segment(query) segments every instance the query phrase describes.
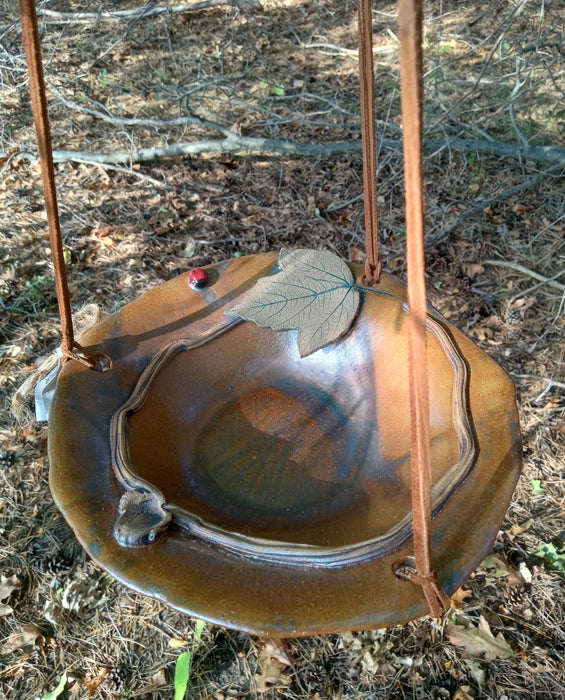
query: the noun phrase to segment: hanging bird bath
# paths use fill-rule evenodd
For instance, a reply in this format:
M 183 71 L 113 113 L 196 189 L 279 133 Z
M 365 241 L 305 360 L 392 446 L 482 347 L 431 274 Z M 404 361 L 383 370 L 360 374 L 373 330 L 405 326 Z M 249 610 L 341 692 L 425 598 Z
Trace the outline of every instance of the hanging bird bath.
M 346 337 L 301 359 L 294 331 L 275 332 L 225 315 L 260 276 L 270 275 L 277 257 L 269 254 L 231 260 L 208 268 L 211 285 L 202 291 L 192 291 L 185 274 L 147 293 L 101 323 L 84 338 L 90 350 L 112 357 L 112 369 L 102 375 L 71 362 L 61 372 L 50 420 L 49 452 L 52 493 L 88 552 L 120 581 L 197 616 L 256 633 L 286 636 L 345 629 L 384 627 L 427 613 L 420 589 L 396 575 L 412 554 L 410 465 L 405 286 L 387 274 L 379 287 L 393 296 L 363 292 L 362 307 Z M 442 586 L 451 594 L 486 555 L 496 535 L 517 478 L 520 446 L 513 386 L 505 373 L 468 339 L 430 309 L 428 326 L 433 482 L 433 559 Z M 146 493 L 145 505 L 125 502 L 124 493 Z M 362 279 L 363 268 L 351 266 L 354 277 Z M 154 506 L 164 503 L 165 523 Z
M 520 471 L 520 439 L 513 384 L 489 357 L 424 302 L 421 163 L 421 22 L 416 1 L 400 0 L 405 142 L 408 259 L 408 287 L 380 270 L 376 240 L 373 82 L 369 2 L 360 0 L 360 28 L 365 194 L 369 256 L 364 269 L 327 252 L 298 250 L 250 256 L 215 264 L 180 276 L 148 292 L 92 328 L 78 343 L 74 340 L 55 190 L 48 120 L 33 0 L 21 0 L 23 27 L 43 173 L 63 331 L 63 360 L 49 419 L 50 484 L 54 498 L 88 553 L 118 580 L 190 614 L 234 628 L 281 637 L 394 625 L 431 612 L 439 615 L 453 593 L 487 553 L 496 536 Z

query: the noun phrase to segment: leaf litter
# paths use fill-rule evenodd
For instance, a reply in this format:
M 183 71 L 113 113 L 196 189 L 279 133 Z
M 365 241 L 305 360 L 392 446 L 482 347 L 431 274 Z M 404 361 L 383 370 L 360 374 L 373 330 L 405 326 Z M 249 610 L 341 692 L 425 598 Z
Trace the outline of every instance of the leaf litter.
M 459 617 L 456 622 L 450 622 L 446 625 L 445 633 L 450 642 L 462 648 L 470 657 L 481 658 L 488 662 L 497 659 L 507 659 L 514 656 L 514 652 L 500 631 L 495 638 L 486 619 L 481 615 L 476 626 L 471 622 L 467 620 L 463 623 Z

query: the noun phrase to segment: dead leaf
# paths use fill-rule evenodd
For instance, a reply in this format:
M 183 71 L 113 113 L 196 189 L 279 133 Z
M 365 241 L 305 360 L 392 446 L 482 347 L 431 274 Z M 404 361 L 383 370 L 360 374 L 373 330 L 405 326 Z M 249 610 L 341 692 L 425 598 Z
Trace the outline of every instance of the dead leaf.
M 316 201 L 314 197 L 312 196 L 308 196 L 307 203 L 307 214 L 308 218 L 312 218 L 315 212 L 316 208 Z
M 483 265 L 474 263 L 470 263 L 468 264 L 463 264 L 462 269 L 464 273 L 468 278 L 473 279 L 478 275 L 483 273 L 485 269 Z
M 496 555 L 490 555 L 482 561 L 478 568 L 486 571 L 491 578 L 502 578 L 508 575 L 510 571 L 507 565 Z
M 265 692 L 269 690 L 274 686 L 279 687 L 290 687 L 290 679 L 284 673 L 285 666 L 275 659 L 266 657 L 262 655 L 259 660 L 262 672 L 256 675 L 255 678 L 258 692 Z
M 484 341 L 493 338 L 494 336 L 492 329 L 483 325 L 482 327 L 475 327 L 470 330 L 470 335 L 478 340 Z
M 392 676 L 396 675 L 396 669 L 390 662 L 386 661 L 381 661 L 378 666 L 377 673 L 384 676 Z
M 144 687 L 142 693 L 147 694 L 152 693 L 167 685 L 166 673 L 164 669 L 160 669 L 158 672 L 153 675 L 148 683 Z
M 370 650 L 367 650 L 363 655 L 361 662 L 361 666 L 364 671 L 373 674 L 377 673 L 379 669 L 379 665 L 373 655 L 372 655 Z
M 200 242 L 190 236 L 187 240 L 185 247 L 177 252 L 177 257 L 186 258 L 190 258 L 194 257 L 197 253 L 201 246 Z
M 461 686 L 456 692 L 453 697 L 453 700 L 474 700 L 474 696 L 470 694 L 470 686 Z
M 2 575 L 0 578 L 0 601 L 4 601 L 10 596 L 12 592 L 21 588 L 22 584 L 21 580 L 14 575 L 8 578 L 7 578 Z
M 298 347 L 301 358 L 337 340 L 349 330 L 359 306 L 359 293 L 355 287 L 352 273 L 345 262 L 331 252 L 301 249 L 297 250 L 283 250 L 279 253 L 278 264 L 283 270 L 268 277 L 261 278 L 233 309 L 226 311 L 226 315 L 237 316 L 275 330 L 298 329 Z
M 355 247 L 351 247 L 350 252 L 351 257 L 351 261 L 355 263 L 364 263 L 366 258 L 366 254 L 364 250 Z
M 273 640 L 269 640 L 264 643 L 264 645 L 262 653 L 264 657 L 275 659 L 280 663 L 287 666 L 293 666 L 293 663 L 290 658 L 284 644 L 284 639 L 277 643 Z
M 0 617 L 2 617 L 10 614 L 13 612 L 13 608 L 8 605 L 2 604 L 0 602 Z
M 188 645 L 188 641 L 174 638 L 170 638 L 168 643 L 171 648 L 176 649 L 184 647 Z
M 472 592 L 460 586 L 454 593 L 451 597 L 452 608 L 461 609 L 464 601 L 472 596 Z
M 37 645 L 43 645 L 45 641 L 41 631 L 34 625 L 30 623 L 25 625 L 18 631 L 11 633 L 1 650 L 1 654 L 7 654 L 19 650 L 28 651 Z
M 468 626 L 450 623 L 446 626 L 445 631 L 447 637 L 451 643 L 462 648 L 470 657 L 483 658 L 487 661 L 492 661 L 498 658 L 503 659 L 510 658 L 514 653 L 501 632 L 495 638 L 485 618 L 481 615 L 479 621 L 478 628 L 471 624 Z
M 96 690 L 101 686 L 105 678 L 109 674 L 110 669 L 106 667 L 98 668 L 98 675 L 94 677 L 90 676 L 90 675 L 85 679 L 84 684 L 89 692 L 89 697 L 93 695 Z
M 483 686 L 486 681 L 486 672 L 482 664 L 479 660 L 473 659 L 464 659 L 465 664 L 472 674 L 475 680 L 481 689 L 482 685 Z
M 510 529 L 510 535 L 515 536 L 521 534 L 530 528 L 533 523 L 534 525 L 534 520 L 535 519 L 531 518 L 521 525 L 516 523 Z

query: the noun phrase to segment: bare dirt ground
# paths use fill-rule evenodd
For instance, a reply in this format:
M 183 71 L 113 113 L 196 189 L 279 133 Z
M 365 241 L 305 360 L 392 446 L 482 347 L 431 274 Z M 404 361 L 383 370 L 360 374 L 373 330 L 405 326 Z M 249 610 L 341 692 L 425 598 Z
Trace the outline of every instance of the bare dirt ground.
M 9 413 L 11 395 L 60 340 L 46 223 L 16 1 L 0 0 L 0 482 L 0 696 L 4 698 L 172 698 L 175 663 L 181 652 L 194 647 L 189 697 L 220 698 L 560 698 L 565 696 L 564 403 L 565 210 L 563 189 L 565 134 L 564 2 L 557 2 L 425 2 L 427 261 L 430 300 L 511 374 L 517 388 L 524 446 L 524 471 L 492 553 L 454 598 L 452 611 L 442 620 L 424 619 L 393 629 L 291 640 L 287 654 L 248 635 L 206 624 L 200 642 L 194 639 L 195 621 L 163 604 L 126 590 L 86 557 L 48 493 L 47 426 L 13 419 Z M 199 12 L 105 18 L 99 11 L 140 8 L 141 2 L 54 1 L 38 4 L 49 12 L 93 12 L 86 18 L 44 15 L 40 19 L 55 150 L 78 154 L 58 157 L 57 180 L 74 311 L 93 301 L 107 314 L 181 271 L 241 254 L 291 247 L 316 247 L 359 261 L 364 246 L 361 162 L 359 153 L 333 153 L 331 143 L 360 139 L 355 3 L 348 0 L 264 0 L 262 9 L 223 6 Z M 380 233 L 387 270 L 404 277 L 404 227 L 395 4 L 375 2 L 374 21 L 378 128 Z M 237 137 L 330 145 L 324 153 L 304 155 L 253 152 L 231 141 L 208 152 L 174 156 L 174 146 L 225 138 L 227 128 Z M 173 156 L 139 161 L 139 148 L 171 147 Z M 511 144 L 504 154 L 494 144 Z M 107 154 L 92 164 L 92 153 Z M 553 147 L 533 153 L 531 146 Z

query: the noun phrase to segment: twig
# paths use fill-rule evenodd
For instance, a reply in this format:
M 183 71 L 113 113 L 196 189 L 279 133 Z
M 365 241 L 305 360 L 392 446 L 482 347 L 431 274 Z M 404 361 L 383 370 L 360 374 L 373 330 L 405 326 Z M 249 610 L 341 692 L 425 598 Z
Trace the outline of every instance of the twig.
M 465 152 L 514 158 L 525 161 L 542 162 L 548 162 L 565 167 L 565 148 L 553 146 L 529 146 L 525 148 L 520 148 L 514 144 L 496 141 L 484 141 L 472 139 L 461 139 L 456 138 L 445 140 L 424 140 L 424 147 L 426 151 L 438 151 L 446 147 L 450 148 L 455 151 Z
M 547 177 L 551 176 L 565 165 L 565 160 L 563 164 L 559 163 L 520 184 L 506 190 L 488 199 L 481 200 L 454 220 L 450 225 L 442 229 L 438 234 L 428 237 L 427 245 L 436 244 L 445 239 L 467 219 L 481 212 L 488 207 L 506 200 L 523 192 L 537 185 Z M 517 152 L 522 153 L 528 149 L 519 149 L 515 147 Z M 494 142 L 483 142 L 489 145 Z
M 159 120 L 133 117 L 126 117 L 116 116 L 108 110 L 102 111 L 89 108 L 68 100 L 53 86 L 49 85 L 57 94 L 61 103 L 67 107 L 76 111 L 87 114 L 112 124 L 119 126 L 141 126 L 157 128 L 162 127 L 168 128 L 175 126 L 197 125 L 210 128 L 223 134 L 229 138 L 232 136 L 233 132 L 227 128 L 218 123 L 209 121 L 193 115 L 166 120 Z
M 45 18 L 49 18 L 58 21 L 71 20 L 75 21 L 108 20 L 117 20 L 143 18 L 169 13 L 179 13 L 194 12 L 215 7 L 228 5 L 233 7 L 263 10 L 262 4 L 257 0 L 200 0 L 194 3 L 178 5 L 153 6 L 149 3 L 139 9 L 95 12 L 60 12 L 41 8 L 37 10 L 37 15 Z
M 513 144 L 490 140 L 462 139 L 455 138 L 451 139 L 424 139 L 424 149 L 433 156 L 447 147 L 455 151 L 466 152 L 515 158 L 521 161 L 526 160 L 537 162 L 551 162 L 565 166 L 565 148 L 554 146 L 526 146 L 521 148 Z M 54 86 L 50 84 L 50 88 L 57 94 L 60 102 L 69 108 L 92 116 L 113 124 L 123 126 L 142 126 L 158 128 L 163 127 L 180 126 L 191 124 L 205 126 L 221 133 L 231 139 L 233 132 L 219 123 L 203 119 L 195 115 L 190 115 L 169 120 L 157 120 L 142 118 L 116 116 L 100 104 L 105 111 L 91 109 L 69 100 Z M 396 142 L 392 139 L 382 139 L 379 143 L 386 148 L 393 149 L 402 149 L 401 141 Z M 387 121 L 376 120 L 377 126 L 401 131 L 401 129 Z M 269 110 L 262 109 L 250 104 L 249 107 L 272 114 Z M 238 100 L 235 104 L 246 104 Z
M 178 117 L 171 119 L 158 119 L 117 116 L 100 103 L 90 98 L 89 101 L 101 109 L 93 109 L 67 99 L 59 90 L 49 83 L 50 88 L 58 95 L 58 102 L 68 108 L 118 126 L 142 126 L 156 129 L 161 128 L 168 128 L 178 126 L 195 125 L 206 126 L 228 136 L 234 132 L 216 122 L 207 121 L 193 114 L 182 117 Z M 336 127 L 335 122 L 326 122 L 307 119 L 307 117 L 327 113 L 327 110 L 306 114 L 299 118 L 282 118 L 274 112 L 260 106 L 241 101 L 234 100 L 218 99 L 218 101 L 227 102 L 232 105 L 237 104 L 242 105 L 254 110 L 267 114 L 273 118 L 273 124 L 278 126 L 289 123 L 302 123 L 310 125 Z M 397 130 L 396 126 L 377 121 L 377 125 L 389 126 Z
M 521 291 L 514 295 L 510 296 L 510 301 L 511 303 L 522 297 L 532 293 L 534 291 L 540 287 L 544 286 L 547 282 L 545 280 L 537 283 L 526 289 Z M 565 268 L 559 272 L 548 279 L 549 281 L 553 281 L 564 275 L 565 275 Z M 565 289 L 564 292 L 565 295 Z
M 157 147 L 152 147 L 130 152 L 93 153 L 62 150 L 57 150 L 53 152 L 55 162 L 65 162 L 79 159 L 86 162 L 101 163 L 122 163 L 145 162 L 160 159 L 208 153 L 246 152 L 287 154 L 320 158 L 343 153 L 355 153 L 360 151 L 360 142 L 354 141 L 339 142 L 324 144 L 311 144 L 264 138 L 244 137 L 233 134 L 224 139 L 208 140 Z
M 537 280 L 554 288 L 565 291 L 565 285 L 555 281 L 553 278 L 548 278 L 517 263 L 501 260 L 487 260 L 482 264 L 508 268 Z
M 267 154 L 271 153 L 295 155 L 318 158 L 341 154 L 361 153 L 361 141 L 332 142 L 321 144 L 312 144 L 273 139 L 240 136 L 228 131 L 226 139 L 212 140 L 141 149 L 134 153 L 126 152 L 96 153 L 62 150 L 54 151 L 55 162 L 64 162 L 78 159 L 100 163 L 119 163 L 149 161 L 159 158 L 165 158 L 206 153 L 249 151 Z M 432 156 L 448 145 L 453 151 L 470 152 L 481 152 L 528 160 L 557 161 L 556 165 L 530 180 L 504 193 L 504 199 L 535 185 L 553 172 L 565 166 L 565 148 L 555 147 L 530 147 L 524 150 L 512 144 L 459 139 L 451 140 L 424 140 L 424 150 L 432 152 Z M 403 142 L 399 139 L 379 139 L 377 145 L 380 149 L 401 150 Z M 202 125 L 208 125 L 218 130 L 226 130 L 223 126 L 210 122 L 201 121 Z M 490 200 L 485 200 L 481 208 L 488 206 Z
M 565 383 L 555 380 L 551 378 L 537 375 L 523 374 L 512 374 L 512 376 L 517 378 L 534 380 L 547 382 L 552 386 L 565 389 Z
M 320 53 L 326 53 L 327 55 L 338 56 L 348 56 L 358 61 L 358 48 L 350 49 L 335 44 L 322 42 L 311 43 L 305 44 L 301 42 L 301 47 L 305 49 L 321 49 Z M 376 55 L 390 53 L 397 48 L 393 45 L 373 46 L 373 54 Z
M 149 182 L 160 187 L 168 187 L 167 182 L 160 181 L 145 174 L 129 168 L 125 168 L 115 165 L 107 163 L 93 163 L 90 161 L 77 160 L 73 162 L 89 165 L 99 165 L 101 168 L 115 171 L 123 174 L 130 175 Z

